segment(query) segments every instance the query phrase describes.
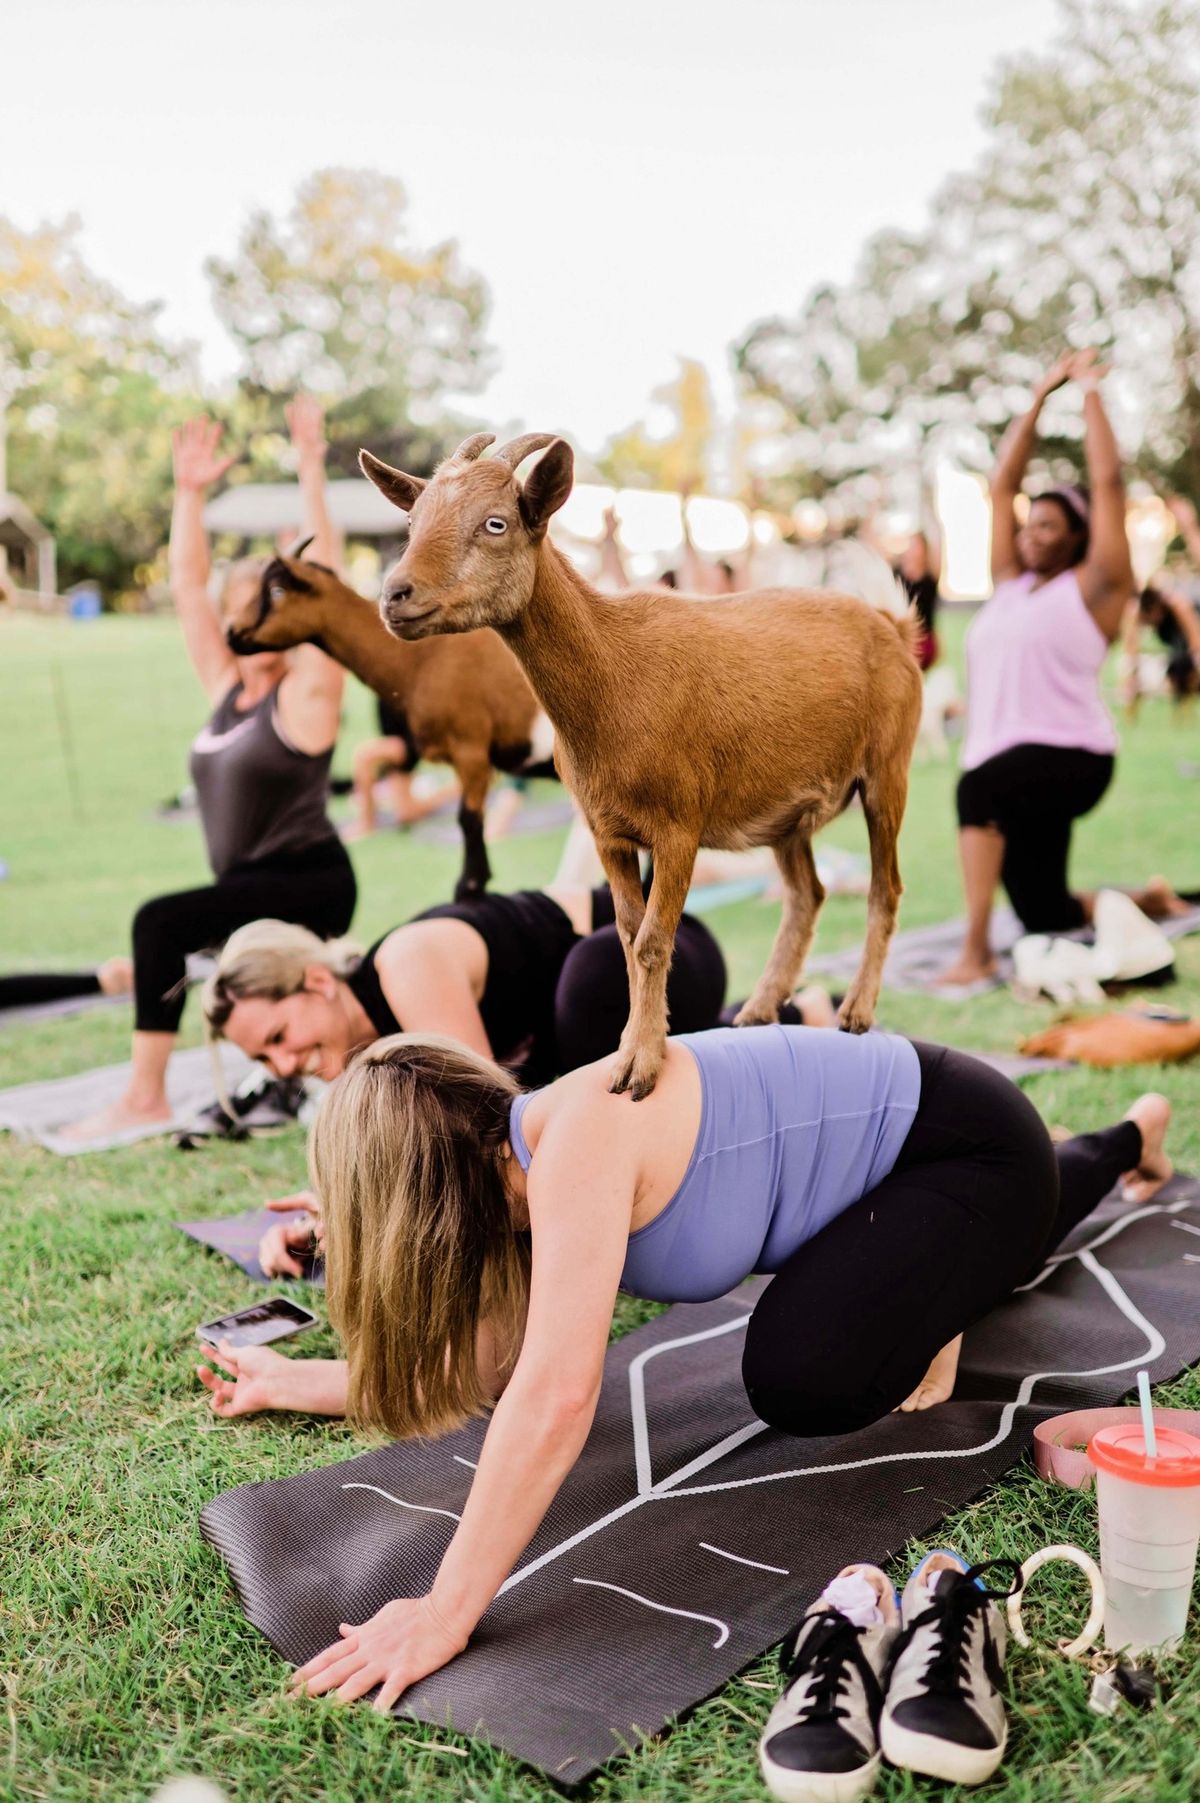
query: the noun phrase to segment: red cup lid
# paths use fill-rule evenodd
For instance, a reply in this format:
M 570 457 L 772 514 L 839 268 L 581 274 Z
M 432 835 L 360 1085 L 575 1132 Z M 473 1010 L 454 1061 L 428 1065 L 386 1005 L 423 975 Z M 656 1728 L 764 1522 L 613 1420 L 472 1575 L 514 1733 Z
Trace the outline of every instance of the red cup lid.
M 1088 1453 L 1093 1466 L 1129 1481 L 1155 1486 L 1172 1487 L 1200 1486 L 1200 1439 L 1177 1428 L 1156 1424 L 1157 1457 L 1151 1458 L 1147 1452 L 1143 1426 L 1139 1421 L 1102 1428 L 1091 1438 Z

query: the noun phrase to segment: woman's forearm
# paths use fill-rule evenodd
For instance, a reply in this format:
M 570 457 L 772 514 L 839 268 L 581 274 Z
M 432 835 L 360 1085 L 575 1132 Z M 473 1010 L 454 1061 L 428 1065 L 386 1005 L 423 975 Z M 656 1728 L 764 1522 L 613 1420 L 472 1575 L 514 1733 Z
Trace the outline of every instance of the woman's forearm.
M 493 1600 L 539 1526 L 558 1489 L 580 1455 L 593 1420 L 595 1399 L 587 1407 L 561 1410 L 552 1402 L 539 1404 L 515 1377 L 493 1413 L 465 1511 L 444 1557 L 429 1596 L 440 1619 L 459 1632 L 469 1635 Z
M 1019 491 L 1037 439 L 1037 431 L 1044 395 L 1038 391 L 1028 412 L 1011 424 L 1000 445 L 991 483 L 992 494 L 1015 496 Z
M 206 591 L 210 573 L 209 544 L 203 518 L 205 495 L 202 490 L 191 488 L 177 488 L 173 507 L 169 545 L 169 569 L 171 585 L 177 604 L 189 595 Z
M 302 496 L 305 533 L 311 534 L 313 541 L 308 554 L 312 559 L 336 571 L 340 570 L 342 547 L 341 535 L 332 520 L 329 510 L 324 452 L 303 455 L 298 466 L 298 478 Z
M 1085 386 L 1083 411 L 1084 415 L 1084 453 L 1089 483 L 1094 495 L 1100 489 L 1117 487 L 1123 491 L 1123 474 L 1120 452 L 1098 388 Z
M 331 1416 L 344 1416 L 347 1410 L 348 1390 L 348 1366 L 345 1360 L 317 1359 L 286 1359 L 273 1379 L 270 1406 L 276 1409 Z

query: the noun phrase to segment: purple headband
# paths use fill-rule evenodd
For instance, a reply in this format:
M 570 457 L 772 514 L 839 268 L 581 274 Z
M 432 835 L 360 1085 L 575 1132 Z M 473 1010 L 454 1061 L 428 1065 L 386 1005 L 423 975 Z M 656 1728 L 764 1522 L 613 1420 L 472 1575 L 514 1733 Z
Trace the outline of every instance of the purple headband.
M 1057 499 L 1065 503 L 1084 525 L 1090 527 L 1090 502 L 1087 496 L 1081 489 L 1069 484 L 1058 484 L 1044 491 L 1034 498 L 1038 500 Z

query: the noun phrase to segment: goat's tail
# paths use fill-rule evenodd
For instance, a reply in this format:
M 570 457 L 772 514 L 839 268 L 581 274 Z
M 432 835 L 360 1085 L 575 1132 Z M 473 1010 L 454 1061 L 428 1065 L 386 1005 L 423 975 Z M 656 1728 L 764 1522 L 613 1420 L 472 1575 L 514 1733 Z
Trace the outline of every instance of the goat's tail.
M 923 636 L 923 627 L 916 606 L 909 606 L 901 616 L 889 611 L 886 616 L 895 628 L 902 642 L 911 655 L 916 659 L 918 646 Z

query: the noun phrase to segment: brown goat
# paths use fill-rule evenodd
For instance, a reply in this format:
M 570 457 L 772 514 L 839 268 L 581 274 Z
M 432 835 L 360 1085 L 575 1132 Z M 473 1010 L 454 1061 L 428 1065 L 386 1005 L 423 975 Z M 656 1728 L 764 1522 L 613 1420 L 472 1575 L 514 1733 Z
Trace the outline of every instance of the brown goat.
M 573 454 L 563 439 L 527 434 L 478 462 L 489 436 L 467 440 L 428 482 L 394 470 L 364 452 L 359 462 L 381 492 L 410 513 L 410 543 L 385 581 L 380 610 L 390 632 L 409 641 L 493 625 L 517 654 L 556 729 L 558 769 L 584 809 L 609 880 L 629 970 L 631 1010 L 614 1065 L 611 1088 L 641 1098 L 655 1086 L 665 1047 L 667 970 L 698 847 L 772 846 L 786 886 L 781 922 L 766 968 L 737 1023 L 772 1022 L 800 976 L 823 896 L 810 847 L 813 835 L 860 793 L 869 831 L 872 867 L 864 958 L 840 1010 L 841 1027 L 858 1033 L 871 1025 L 901 890 L 896 848 L 922 699 L 911 622 L 886 616 L 851 596 L 776 588 L 708 602 L 636 590 L 609 600 L 590 587 L 546 536 L 550 517 L 565 502 L 573 481 Z M 655 869 L 648 903 L 643 902 L 637 852 L 649 848 Z M 526 456 L 544 448 L 544 455 L 521 486 L 515 472 Z
M 228 644 L 240 655 L 312 642 L 356 675 L 404 716 L 409 741 L 421 758 L 453 766 L 462 789 L 458 820 L 464 837 L 464 864 L 454 895 L 458 900 L 483 892 L 491 876 L 484 840 L 484 809 L 494 767 L 508 772 L 530 763 L 539 704 L 517 660 L 494 631 L 482 630 L 418 645 L 401 644 L 385 630 L 376 606 L 345 585 L 326 567 L 292 558 L 275 557 L 264 571 L 259 592 L 227 626 Z

